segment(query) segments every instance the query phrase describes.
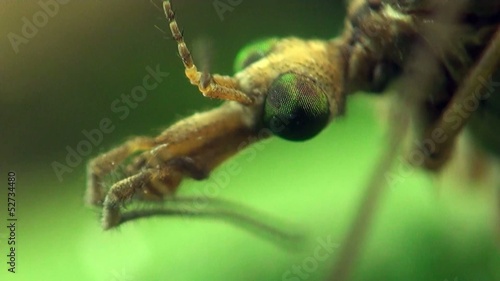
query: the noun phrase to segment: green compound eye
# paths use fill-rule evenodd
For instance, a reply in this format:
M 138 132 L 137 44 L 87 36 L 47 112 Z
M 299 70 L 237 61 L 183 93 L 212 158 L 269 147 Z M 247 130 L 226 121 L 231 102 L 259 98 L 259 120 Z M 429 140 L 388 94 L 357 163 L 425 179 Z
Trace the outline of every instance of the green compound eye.
M 304 76 L 291 73 L 286 73 L 278 77 L 272 84 L 268 91 L 264 107 L 264 124 L 268 128 L 275 134 L 285 139 L 295 141 L 301 141 L 309 139 L 315 136 L 326 126 L 330 114 L 328 98 L 322 89 L 311 80 Z
M 260 40 L 246 46 L 241 50 L 239 52 L 236 58 L 234 66 L 234 71 L 238 72 L 242 70 L 251 64 L 259 60 L 267 55 L 277 41 L 277 38 L 269 38 L 267 39 Z

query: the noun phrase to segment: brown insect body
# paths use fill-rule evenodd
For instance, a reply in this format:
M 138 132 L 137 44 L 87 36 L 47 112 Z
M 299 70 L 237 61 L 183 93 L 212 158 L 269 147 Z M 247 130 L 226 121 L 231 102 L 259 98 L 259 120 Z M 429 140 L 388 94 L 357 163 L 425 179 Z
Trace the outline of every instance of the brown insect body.
M 263 57 L 247 66 L 232 77 L 199 72 L 196 67 L 177 25 L 170 1 L 164 1 L 164 7 L 173 36 L 177 43 L 187 77 L 205 96 L 229 100 L 218 108 L 191 116 L 173 125 L 155 138 L 141 137 L 134 139 L 90 161 L 88 171 L 87 202 L 104 208 L 102 222 L 105 229 L 111 228 L 133 218 L 165 214 L 161 205 L 157 212 L 137 209 L 121 213 L 121 205 L 131 199 L 160 201 L 172 198 L 183 178 L 187 177 L 202 180 L 217 166 L 252 143 L 271 136 L 274 131 L 263 123 L 263 115 L 267 114 L 265 107 L 275 81 L 285 73 L 291 73 L 300 79 L 302 84 L 313 83 L 316 91 L 325 94 L 328 99 L 329 120 L 343 114 L 347 95 L 359 91 L 381 91 L 398 77 L 424 71 L 432 87 L 424 87 L 425 96 L 417 100 L 415 117 L 419 122 L 419 134 L 424 140 L 441 128 L 440 120 L 450 112 L 449 107 L 453 106 L 455 94 L 474 66 L 483 56 L 497 30 L 500 17 L 500 1 L 459 1 L 467 13 L 439 13 L 456 4 L 449 1 L 377 1 L 351 0 L 349 6 L 344 32 L 337 38 L 325 41 L 287 38 L 276 41 Z M 449 140 L 425 151 L 424 167 L 438 171 L 446 162 L 451 152 L 455 137 L 450 134 Z M 107 175 L 131 158 L 130 164 L 125 166 L 125 178 L 113 184 L 108 190 L 102 182 Z M 415 57 L 415 45 L 434 58 L 435 64 L 415 64 L 408 67 L 408 61 Z M 495 116 L 491 120 L 498 121 L 498 98 L 494 97 L 481 104 L 480 111 Z M 458 130 L 467 122 L 468 118 L 461 118 Z M 306 84 L 306 94 L 316 93 Z M 421 81 L 416 80 L 411 86 L 419 87 Z M 443 125 L 454 129 L 450 122 Z
M 331 118 L 342 114 L 345 106 L 344 79 L 343 73 L 345 62 L 342 51 L 337 45 L 338 41 L 303 40 L 294 37 L 282 39 L 275 43 L 265 58 L 258 61 L 250 65 L 242 71 L 236 74 L 235 77 L 242 91 L 258 100 L 254 105 L 262 109 L 262 105 L 272 83 L 277 77 L 284 73 L 295 73 L 307 77 L 322 87 L 329 97 L 330 105 Z
M 430 72 L 425 79 L 432 81 L 432 87 L 427 89 L 421 104 L 417 106 L 418 112 L 414 119 L 419 121 L 420 134 L 423 142 L 432 138 L 428 129 L 441 118 L 450 127 L 457 131 L 474 112 L 456 112 L 452 110 L 445 111 L 450 106 L 463 108 L 463 104 L 452 104 L 452 99 L 459 87 L 483 53 L 497 30 L 500 19 L 500 1 L 368 1 L 358 0 L 351 1 L 343 38 L 351 45 L 348 76 L 352 86 L 347 92 L 364 91 L 378 91 L 399 75 L 422 71 Z M 424 153 L 428 156 L 423 166 L 429 169 L 438 170 L 446 163 L 452 151 L 455 137 L 450 137 L 446 144 L 436 148 L 428 147 Z M 480 112 L 490 108 L 489 115 L 497 116 L 499 111 L 490 105 L 498 103 L 495 96 L 486 99 L 484 91 L 478 90 L 477 96 L 480 101 L 475 100 L 479 105 L 479 114 L 474 114 L 475 118 L 480 116 Z M 415 54 L 416 46 L 421 49 L 425 49 L 426 54 L 435 57 L 436 65 L 432 66 L 422 63 L 411 66 L 407 64 Z M 489 144 L 488 138 L 497 138 L 492 134 L 483 134 L 482 138 Z M 444 13 L 439 11 L 453 10 L 460 6 L 462 11 Z M 496 121 L 491 118 L 487 126 L 493 127 Z M 418 81 L 413 81 L 414 88 L 421 86 Z M 488 77 L 479 77 L 481 81 L 488 80 Z M 498 70 L 492 76 L 498 76 Z M 484 87 L 492 88 L 491 84 Z

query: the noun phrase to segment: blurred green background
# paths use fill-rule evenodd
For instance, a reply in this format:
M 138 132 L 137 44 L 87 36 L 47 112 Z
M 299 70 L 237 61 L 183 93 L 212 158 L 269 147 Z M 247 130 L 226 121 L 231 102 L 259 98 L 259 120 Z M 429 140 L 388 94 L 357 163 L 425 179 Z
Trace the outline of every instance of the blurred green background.
M 150 1 L 76 0 L 58 6 L 59 10 L 29 38 L 15 48 L 11 45 L 12 32 L 21 36 L 25 18 L 32 23 L 43 10 L 38 1 L 0 0 L 0 172 L 0 219 L 6 226 L 7 171 L 14 170 L 17 174 L 17 274 L 7 273 L 7 232 L 5 226 L 0 228 L 0 280 L 308 280 L 325 280 L 338 254 L 337 247 L 322 261 L 313 258 L 321 239 L 341 245 L 372 171 L 386 142 L 371 98 L 361 95 L 350 97 L 347 117 L 336 121 L 317 137 L 305 143 L 292 143 L 276 139 L 270 140 L 251 162 L 239 156 L 231 160 L 241 166 L 241 174 L 231 178 L 228 187 L 223 189 L 220 196 L 252 207 L 296 224 L 308 234 L 308 242 L 301 252 L 288 252 L 239 228 L 213 220 L 177 218 L 158 218 L 129 223 L 116 230 L 104 232 L 100 228 L 97 211 L 85 207 L 82 200 L 86 184 L 85 164 L 88 159 L 108 150 L 133 135 L 155 135 L 174 121 L 220 104 L 202 97 L 186 80 L 174 41 L 157 29 L 169 30 L 163 15 Z M 500 258 L 493 231 L 493 206 L 487 192 L 467 189 L 440 189 L 431 175 L 412 170 L 409 177 L 388 190 L 384 197 L 362 256 L 357 262 L 353 280 L 410 280 L 461 281 L 500 280 Z M 307 38 L 329 38 L 339 33 L 342 27 L 345 7 L 342 1 L 318 0 L 242 1 L 220 17 L 213 6 L 227 1 L 178 1 L 174 2 L 178 21 L 189 45 L 201 39 L 211 44 L 211 71 L 231 75 L 233 59 L 242 46 L 261 37 L 292 35 Z M 65 163 L 68 147 L 75 148 L 85 137 L 81 131 L 96 129 L 103 118 L 110 118 L 116 128 L 74 168 L 58 177 L 52 166 L 54 162 Z M 111 103 L 141 83 L 148 67 L 157 67 L 170 75 L 122 120 L 111 109 Z M 196 194 L 206 188 L 206 183 L 186 180 L 181 188 L 181 194 Z M 201 59 L 193 49 L 195 62 Z

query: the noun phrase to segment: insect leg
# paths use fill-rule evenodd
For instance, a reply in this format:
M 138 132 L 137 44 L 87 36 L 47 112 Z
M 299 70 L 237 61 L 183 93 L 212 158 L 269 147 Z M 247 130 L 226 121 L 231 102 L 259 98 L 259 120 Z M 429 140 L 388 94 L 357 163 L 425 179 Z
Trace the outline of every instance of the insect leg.
M 207 173 L 201 172 L 194 164 L 185 157 L 170 159 L 168 162 L 158 165 L 154 168 L 149 168 L 122 180 L 114 184 L 107 193 L 103 205 L 102 226 L 105 230 L 119 225 L 121 220 L 120 207 L 132 199 L 132 197 L 141 191 L 145 194 L 139 194 L 143 198 L 161 200 L 168 191 L 172 194 L 179 185 L 184 175 L 198 177 L 198 179 L 205 177 Z
M 124 203 L 125 201 L 130 200 L 136 191 L 135 189 L 141 188 L 144 182 L 150 179 L 152 172 L 149 170 L 136 175 L 122 180 L 114 184 L 110 189 L 105 198 L 103 205 L 102 221 L 102 225 L 104 229 L 108 229 L 113 227 L 119 225 L 120 221 L 120 205 Z
M 437 78 L 432 74 L 438 63 L 428 49 L 417 46 L 413 47 L 411 59 L 405 65 L 404 75 L 400 79 L 397 90 L 399 101 L 392 111 L 391 124 L 389 131 L 389 146 L 383 154 L 379 164 L 372 175 L 352 225 L 349 229 L 345 241 L 341 247 L 338 260 L 334 266 L 330 280 L 341 281 L 346 281 L 350 279 L 357 260 L 362 250 L 379 204 L 390 178 L 389 171 L 397 155 L 399 149 L 402 145 L 403 139 L 406 134 L 411 115 L 415 114 L 419 106 L 424 102 L 426 94 L 432 90 Z M 461 5 L 452 3 L 437 11 L 436 18 L 454 19 L 461 9 Z M 429 38 L 439 38 L 439 34 L 434 34 L 435 30 L 428 28 L 421 32 Z
M 458 135 L 466 124 L 472 115 L 472 111 L 467 115 L 461 114 L 456 110 L 456 106 L 461 106 L 471 99 L 476 101 L 482 97 L 488 89 L 483 85 L 481 81 L 487 81 L 487 77 L 490 77 L 498 68 L 500 64 L 500 28 L 498 28 L 489 45 L 484 52 L 479 61 L 466 78 L 462 85 L 458 89 L 454 96 L 436 122 L 429 126 L 424 133 L 424 139 L 428 139 L 433 140 L 437 131 L 441 135 L 445 136 L 445 140 L 438 142 L 436 140 L 434 149 L 427 156 L 423 164 L 426 168 L 433 169 L 438 169 L 446 162 L 442 160 L 448 157 L 449 151 Z M 454 122 L 449 121 L 452 117 Z
M 192 56 L 184 40 L 182 33 L 179 28 L 175 18 L 175 14 L 172 8 L 171 2 L 167 0 L 163 2 L 163 7 L 167 18 L 170 24 L 169 24 L 172 35 L 178 45 L 178 51 L 185 68 L 185 74 L 192 84 L 197 86 L 202 94 L 207 97 L 235 101 L 249 105 L 254 103 L 254 100 L 248 95 L 238 89 L 239 87 L 237 80 L 228 76 L 214 75 L 207 73 L 203 73 L 199 71 L 194 63 Z
M 120 224 L 139 219 L 144 218 L 164 216 L 171 216 L 194 218 L 214 219 L 230 223 L 241 228 L 283 247 L 287 250 L 297 250 L 302 247 L 305 238 L 304 233 L 289 223 L 270 216 L 247 206 L 223 199 L 204 196 L 194 196 L 196 197 L 168 198 L 164 204 L 160 205 L 157 204 L 121 213 Z
M 88 165 L 88 185 L 86 191 L 86 196 L 85 200 L 88 204 L 93 205 L 100 206 L 104 200 L 105 192 L 104 188 L 102 185 L 103 178 L 113 170 L 127 158 L 132 154 L 136 152 L 151 149 L 155 144 L 154 139 L 146 137 L 138 137 L 128 141 L 121 146 L 110 151 L 109 152 L 91 160 Z
M 114 184 L 107 193 L 103 204 L 102 223 L 102 227 L 106 230 L 119 225 L 121 218 L 120 209 L 126 202 L 130 201 L 137 192 L 141 190 L 155 190 L 152 186 L 157 185 L 159 180 L 168 178 L 169 183 L 176 186 L 180 183 L 181 177 L 178 173 L 169 173 L 172 169 L 160 168 L 155 169 L 148 169 L 130 177 L 124 179 Z
M 381 157 L 377 166 L 370 176 L 370 180 L 367 186 L 353 222 L 349 229 L 344 242 L 341 247 L 338 260 L 334 266 L 330 280 L 341 281 L 345 281 L 349 280 L 355 265 L 356 261 L 362 250 L 372 223 L 376 212 L 384 192 L 386 188 L 388 171 L 393 164 L 401 146 L 410 121 L 409 114 L 404 110 L 410 107 L 414 100 L 407 98 L 402 100 L 403 106 L 393 110 L 393 120 L 391 129 L 388 133 L 389 142 Z
M 204 113 L 199 113 L 180 121 L 173 125 L 151 141 L 147 145 L 156 144 L 150 149 L 137 156 L 126 168 L 128 177 L 114 184 L 107 192 L 103 205 L 103 227 L 107 229 L 118 225 L 121 219 L 120 210 L 120 205 L 133 198 L 139 200 L 159 201 L 164 200 L 165 195 L 173 195 L 183 178 L 188 177 L 199 180 L 206 178 L 211 171 L 221 163 L 251 143 L 263 138 L 268 137 L 267 130 L 260 130 L 255 121 L 261 111 L 233 102 L 229 102 L 219 107 Z M 126 157 L 130 149 L 127 145 L 114 150 L 122 159 Z M 111 169 L 113 165 L 109 163 L 109 157 L 104 156 L 99 162 Z

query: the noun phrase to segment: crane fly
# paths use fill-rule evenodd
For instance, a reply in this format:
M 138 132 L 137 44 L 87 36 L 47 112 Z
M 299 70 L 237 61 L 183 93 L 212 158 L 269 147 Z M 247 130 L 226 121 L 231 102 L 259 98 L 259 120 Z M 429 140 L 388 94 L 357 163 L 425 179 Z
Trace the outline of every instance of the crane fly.
M 236 58 L 234 75 L 221 75 L 198 70 L 177 22 L 171 1 L 163 1 L 163 8 L 188 79 L 206 97 L 227 101 L 215 109 L 195 114 L 177 122 L 155 137 L 137 137 L 89 162 L 86 199 L 88 203 L 102 208 L 102 228 L 109 229 L 136 218 L 164 215 L 223 216 L 247 222 L 262 230 L 285 236 L 280 230 L 228 210 L 242 207 L 220 200 L 213 200 L 215 208 L 208 210 L 179 210 L 162 204 L 123 211 L 121 206 L 130 201 L 148 201 L 160 203 L 180 200 L 174 196 L 183 179 L 205 180 L 220 164 L 252 144 L 274 136 L 299 142 L 313 138 L 333 120 L 344 115 L 348 95 L 359 92 L 382 93 L 390 89 L 396 93 L 396 100 L 391 111 L 387 150 L 377 166 L 332 274 L 333 280 L 347 280 L 355 259 L 360 249 L 383 189 L 387 184 L 387 176 L 407 132 L 406 128 L 412 123 L 419 146 L 412 149 L 409 160 L 414 166 L 437 173 L 445 167 L 453 153 L 456 139 L 466 128 L 491 155 L 500 155 L 500 138 L 492 129 L 500 120 L 500 99 L 497 94 L 500 56 L 500 1 L 478 0 L 447 1 L 429 0 L 349 0 L 343 32 L 338 36 L 327 40 L 312 39 L 308 40 L 294 37 L 263 39 L 243 48 Z M 103 180 L 118 167 L 123 167 L 124 177 L 107 188 Z

